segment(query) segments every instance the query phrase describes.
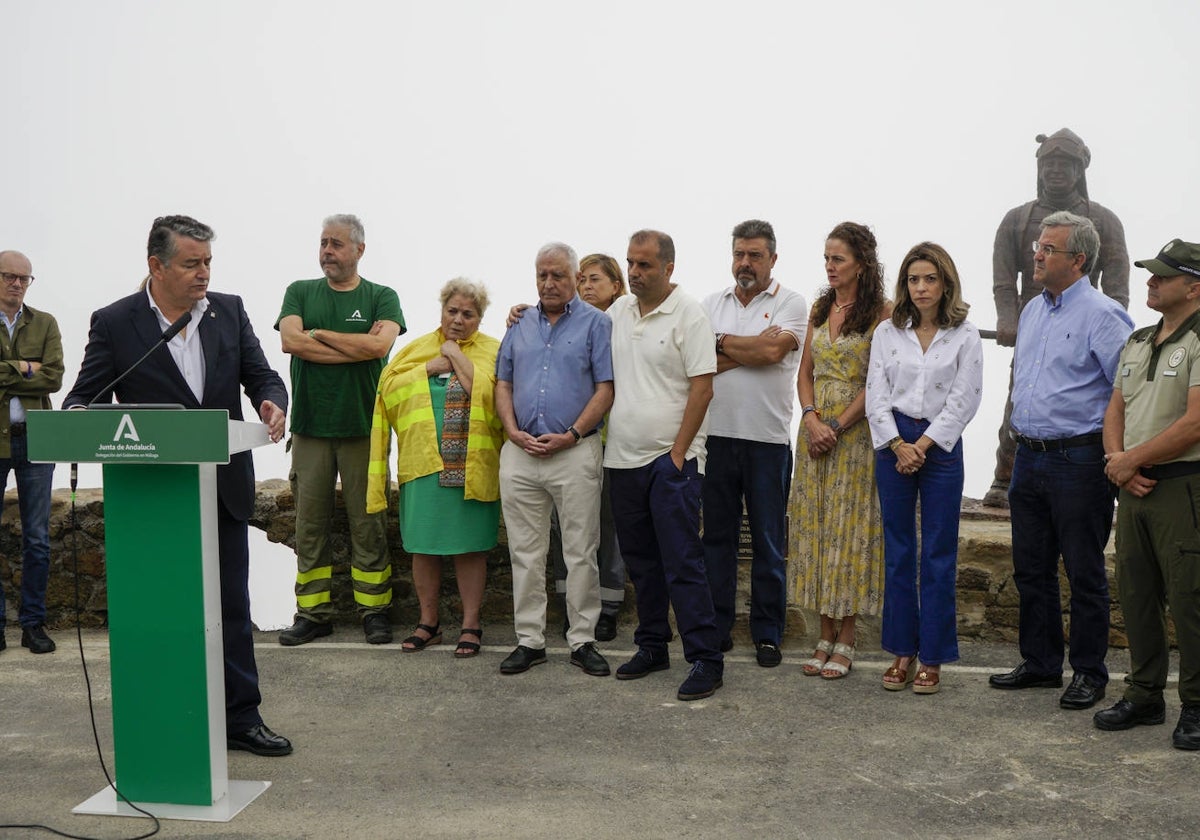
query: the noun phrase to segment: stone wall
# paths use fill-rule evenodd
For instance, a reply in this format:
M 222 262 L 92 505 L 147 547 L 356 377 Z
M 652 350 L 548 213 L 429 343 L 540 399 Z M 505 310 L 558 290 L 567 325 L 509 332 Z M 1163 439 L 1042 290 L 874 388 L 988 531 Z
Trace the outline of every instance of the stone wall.
M 958 626 L 961 639 L 1017 642 L 1018 600 L 1012 577 L 1008 519 L 1005 513 L 983 508 L 976 502 L 964 499 L 958 578 Z M 56 628 L 72 625 L 77 581 L 84 626 L 102 626 L 106 620 L 103 501 L 100 489 L 79 490 L 77 501 L 77 529 L 72 525 L 69 490 L 55 490 L 50 529 L 52 548 L 47 623 Z M 293 546 L 294 502 L 288 481 L 276 479 L 260 482 L 252 525 L 264 531 L 270 541 Z M 3 581 L 9 620 L 16 623 L 18 605 L 14 596 L 20 581 L 20 528 L 15 491 L 8 492 L 0 524 L 0 577 Z M 401 629 L 416 623 L 418 612 L 409 559 L 400 548 L 393 490 L 388 537 L 393 556 L 393 623 Z M 489 556 L 488 586 L 484 607 L 485 623 L 503 623 L 512 620 L 511 577 L 502 525 L 500 544 Z M 357 622 L 347 571 L 348 543 L 345 515 L 339 499 L 330 536 L 335 565 L 334 598 L 339 621 Z M 454 625 L 461 612 L 452 563 L 445 563 L 440 611 L 445 623 Z M 788 641 L 794 644 L 815 637 L 818 616 L 793 607 L 789 612 Z M 1112 542 L 1106 558 L 1113 597 L 1111 643 L 1122 648 L 1126 643 L 1123 619 L 1113 580 Z M 860 639 L 878 639 L 879 624 L 876 618 L 863 620 Z M 550 597 L 550 626 L 555 627 L 563 618 L 556 598 Z M 632 590 L 621 618 L 626 624 L 634 623 Z M 749 563 L 742 563 L 740 593 L 749 592 Z M 749 641 L 746 621 L 739 621 L 734 635 L 742 642 Z M 1065 576 L 1060 575 L 1064 615 L 1070 595 Z M 748 600 L 742 597 L 738 609 L 748 613 Z M 78 561 L 78 579 L 72 572 Z

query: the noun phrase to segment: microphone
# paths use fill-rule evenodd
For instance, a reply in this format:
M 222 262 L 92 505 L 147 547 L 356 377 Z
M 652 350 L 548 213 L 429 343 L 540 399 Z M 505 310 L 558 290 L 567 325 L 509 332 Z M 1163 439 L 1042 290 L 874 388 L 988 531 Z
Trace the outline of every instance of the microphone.
M 190 323 L 192 315 L 190 310 L 182 315 L 163 332 L 158 342 L 151 347 L 148 351 L 115 379 L 99 391 L 88 403 L 86 407 L 90 407 L 104 394 L 114 389 L 117 384 L 146 360 L 154 352 L 172 339 Z

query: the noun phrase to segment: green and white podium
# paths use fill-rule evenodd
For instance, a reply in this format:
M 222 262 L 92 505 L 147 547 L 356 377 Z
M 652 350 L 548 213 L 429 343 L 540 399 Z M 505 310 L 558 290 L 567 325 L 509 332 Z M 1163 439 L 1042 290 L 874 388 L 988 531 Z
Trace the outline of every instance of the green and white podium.
M 228 463 L 231 454 L 270 442 L 266 425 L 230 420 L 227 411 L 143 409 L 108 405 L 104 410 L 30 411 L 27 416 L 30 461 L 103 464 L 106 569 L 116 786 L 124 797 L 161 818 L 228 821 L 269 787 L 270 783 L 228 780 L 217 523 L 216 465 Z M 73 810 L 77 813 L 139 816 L 108 786 Z

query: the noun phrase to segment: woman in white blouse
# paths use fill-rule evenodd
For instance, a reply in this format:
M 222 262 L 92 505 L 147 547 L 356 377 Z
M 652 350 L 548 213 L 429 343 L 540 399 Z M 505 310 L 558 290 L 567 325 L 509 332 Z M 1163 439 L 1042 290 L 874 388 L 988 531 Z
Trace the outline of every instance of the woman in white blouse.
M 913 247 L 903 260 L 896 287 L 893 315 L 877 327 L 872 341 L 866 392 L 866 410 L 876 454 L 876 473 L 884 530 L 885 587 L 881 646 L 897 658 L 883 676 L 884 689 L 899 691 L 912 682 L 915 693 L 932 694 L 940 689 L 940 665 L 958 659 L 956 624 L 956 572 L 959 518 L 964 475 L 961 435 L 979 407 L 982 387 L 982 347 L 977 329 L 965 320 L 969 307 L 963 300 L 958 272 L 949 254 L 935 243 L 925 242 Z M 916 513 L 919 499 L 921 514 L 920 548 L 918 552 Z

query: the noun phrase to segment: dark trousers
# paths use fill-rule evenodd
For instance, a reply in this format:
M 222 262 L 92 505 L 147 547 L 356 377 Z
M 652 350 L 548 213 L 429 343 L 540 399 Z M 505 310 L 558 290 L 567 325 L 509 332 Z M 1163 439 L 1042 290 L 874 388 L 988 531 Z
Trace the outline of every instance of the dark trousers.
M 1129 642 L 1131 666 L 1124 697 L 1135 704 L 1160 700 L 1167 681 L 1169 662 L 1166 610 L 1168 604 L 1176 631 L 1179 653 L 1179 695 L 1182 705 L 1200 705 L 1200 474 L 1160 480 L 1149 494 L 1141 499 L 1122 491 L 1117 512 L 1117 584 Z
M 227 733 L 242 732 L 263 722 L 258 709 L 261 702 L 253 644 L 248 578 L 249 556 L 247 522 L 233 518 L 218 504 L 218 542 L 220 573 Z
M 784 631 L 786 615 L 786 554 L 787 502 L 792 469 L 792 454 L 789 444 L 775 444 L 710 436 L 707 440 L 706 472 L 702 485 L 702 498 L 704 563 L 711 592 L 719 638 L 730 638 L 735 620 L 738 554 L 744 501 L 750 527 L 752 546 L 750 629 L 753 641 L 768 641 L 779 646 Z
M 1061 554 L 1071 590 L 1070 610 L 1069 660 L 1075 673 L 1085 675 L 1104 684 L 1109 677 L 1105 663 L 1109 631 L 1109 597 L 1103 554 L 1111 531 L 1114 496 L 1103 470 L 1103 446 L 1096 444 L 1038 453 L 1023 445 L 1018 445 L 1009 495 L 1014 573 L 1020 599 L 1019 624 L 1019 650 L 1034 674 L 1057 675 L 1063 671 L 1064 641 L 1057 561 Z
M 882 623 L 882 648 L 899 657 L 919 654 L 923 664 L 938 665 L 959 659 L 956 625 L 956 574 L 959 526 L 964 471 L 961 439 L 950 453 L 936 445 L 929 447 L 924 464 L 914 475 L 901 474 L 896 471 L 897 456 L 887 447 L 876 452 L 876 476 L 884 533 L 885 590 Z M 930 424 L 893 411 L 900 436 L 908 443 L 917 441 Z M 920 504 L 920 545 L 918 550 L 916 514 Z
M 667 452 L 641 468 L 611 470 L 612 505 L 620 549 L 634 586 L 639 623 L 634 635 L 635 645 L 665 654 L 670 633 L 667 607 L 673 607 L 686 661 L 708 660 L 720 666 L 723 661 L 699 534 L 699 512 L 702 480 L 695 459 L 686 461 L 682 470 L 677 470 Z

